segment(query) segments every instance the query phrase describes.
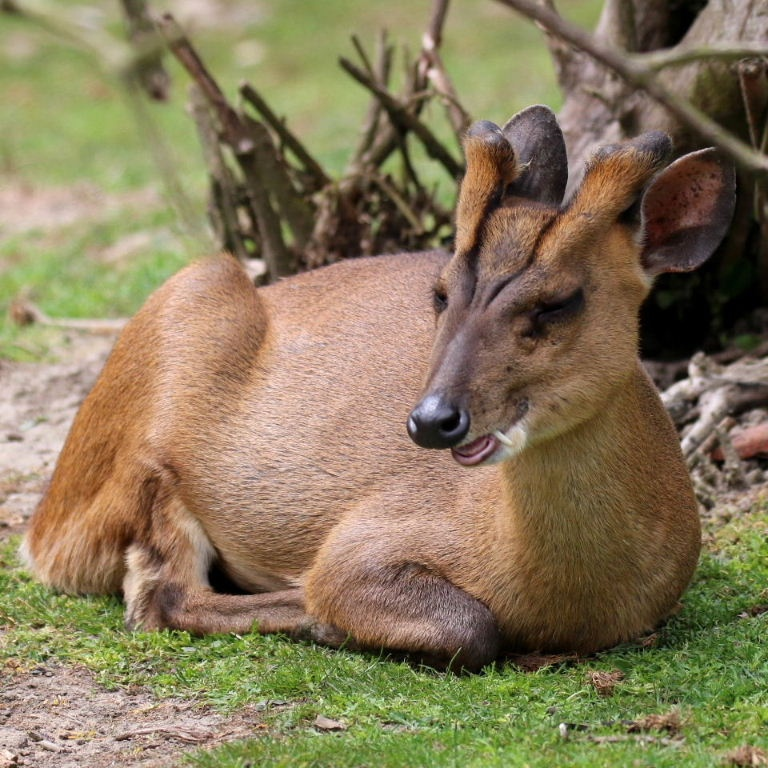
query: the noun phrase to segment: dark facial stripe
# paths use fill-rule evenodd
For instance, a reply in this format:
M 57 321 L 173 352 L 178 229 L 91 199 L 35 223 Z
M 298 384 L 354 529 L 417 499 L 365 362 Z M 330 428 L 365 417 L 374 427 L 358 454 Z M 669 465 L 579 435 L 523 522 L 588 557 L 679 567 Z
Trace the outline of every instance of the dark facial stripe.
M 495 298 L 510 284 L 521 277 L 535 262 L 538 255 L 538 250 L 542 240 L 558 218 L 554 215 L 551 219 L 542 225 L 523 265 L 513 273 L 504 277 L 495 283 L 487 293 L 483 305 L 484 308 L 488 307 Z

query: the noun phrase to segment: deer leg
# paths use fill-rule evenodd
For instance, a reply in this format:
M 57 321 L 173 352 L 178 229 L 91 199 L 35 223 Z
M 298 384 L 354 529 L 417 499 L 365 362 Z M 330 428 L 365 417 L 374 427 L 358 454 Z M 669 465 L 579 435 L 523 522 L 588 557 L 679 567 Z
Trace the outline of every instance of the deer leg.
M 386 532 L 374 523 L 339 532 L 322 549 L 309 575 L 307 586 L 307 605 L 310 612 L 322 622 L 348 632 L 354 639 L 355 648 L 402 650 L 434 666 L 475 671 L 493 661 L 499 653 L 500 632 L 491 611 L 481 602 L 440 574 L 419 561 L 418 548 L 409 546 L 402 532 Z
M 316 622 L 305 610 L 304 589 L 298 587 L 274 592 L 246 595 L 229 595 L 216 593 L 210 586 L 209 573 L 215 552 L 202 527 L 173 492 L 160 492 L 156 496 L 152 510 L 150 529 L 144 540 L 137 540 L 128 547 L 126 559 L 127 569 L 122 587 L 126 606 L 126 623 L 131 628 L 153 629 L 168 628 L 184 630 L 197 634 L 236 632 L 282 633 L 298 639 L 314 640 L 325 644 L 339 646 L 347 640 L 347 633 Z

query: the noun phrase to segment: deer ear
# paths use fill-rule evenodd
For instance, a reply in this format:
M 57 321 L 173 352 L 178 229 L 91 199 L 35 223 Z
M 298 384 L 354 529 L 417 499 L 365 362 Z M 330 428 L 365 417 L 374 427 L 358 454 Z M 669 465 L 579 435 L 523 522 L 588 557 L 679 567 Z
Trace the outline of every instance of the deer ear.
M 641 257 L 642 264 L 647 274 L 653 276 L 666 272 L 685 272 L 694 270 L 706 261 L 718 246 L 730 225 L 735 203 L 735 173 L 733 165 L 713 149 L 705 149 L 681 157 L 656 176 L 646 190 L 641 203 L 641 223 L 644 241 Z
M 518 196 L 553 205 L 561 205 L 568 177 L 566 148 L 562 132 L 552 111 L 544 105 L 534 105 L 520 112 L 510 119 L 501 130 L 513 149 L 521 172 L 507 188 L 505 194 L 511 196 Z

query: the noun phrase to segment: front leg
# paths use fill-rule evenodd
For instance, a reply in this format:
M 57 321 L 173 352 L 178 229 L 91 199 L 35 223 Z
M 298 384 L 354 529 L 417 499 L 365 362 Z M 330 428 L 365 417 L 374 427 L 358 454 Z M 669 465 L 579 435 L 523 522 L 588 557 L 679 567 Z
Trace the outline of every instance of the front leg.
M 401 533 L 383 531 L 359 523 L 349 528 L 337 530 L 321 551 L 310 573 L 306 587 L 308 611 L 323 623 L 347 632 L 354 638 L 354 646 L 374 650 L 387 649 L 407 652 L 435 666 L 476 671 L 496 659 L 500 646 L 500 633 L 493 614 L 483 603 L 418 561 L 418 553 L 409 547 Z

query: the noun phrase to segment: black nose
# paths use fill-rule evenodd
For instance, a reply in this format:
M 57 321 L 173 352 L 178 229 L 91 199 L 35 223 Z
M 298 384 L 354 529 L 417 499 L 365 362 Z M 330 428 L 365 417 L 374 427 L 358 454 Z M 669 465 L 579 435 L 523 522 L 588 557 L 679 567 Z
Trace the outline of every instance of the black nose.
M 418 445 L 425 448 L 449 448 L 458 444 L 468 434 L 470 423 L 469 412 L 447 401 L 440 394 L 433 394 L 426 397 L 413 409 L 409 417 L 407 426 L 410 437 Z

